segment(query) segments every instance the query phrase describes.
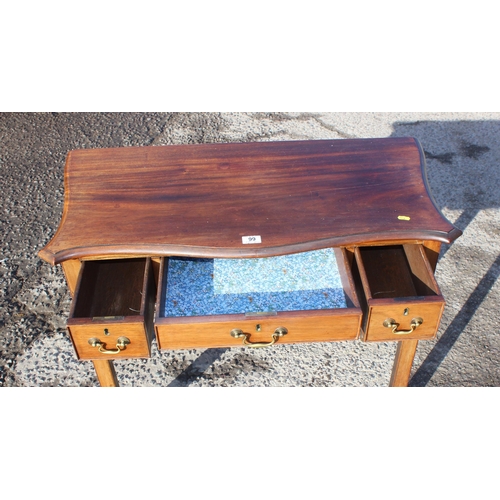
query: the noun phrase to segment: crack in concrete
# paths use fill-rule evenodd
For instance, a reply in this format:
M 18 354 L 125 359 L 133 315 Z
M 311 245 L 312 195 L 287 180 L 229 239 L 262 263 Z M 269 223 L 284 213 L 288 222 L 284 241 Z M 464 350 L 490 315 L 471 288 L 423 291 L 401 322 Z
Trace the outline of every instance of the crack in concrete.
M 319 117 L 313 114 L 312 118 L 317 122 L 324 128 L 335 133 L 341 137 L 343 138 L 350 139 L 355 138 L 358 136 L 350 134 L 349 134 L 340 130 L 333 126 L 325 123 Z

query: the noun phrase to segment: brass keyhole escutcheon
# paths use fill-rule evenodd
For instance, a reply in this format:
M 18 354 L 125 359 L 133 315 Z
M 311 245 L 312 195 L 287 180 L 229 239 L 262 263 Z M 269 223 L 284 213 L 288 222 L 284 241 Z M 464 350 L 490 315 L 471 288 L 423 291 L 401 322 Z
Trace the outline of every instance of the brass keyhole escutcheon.
M 260 332 L 261 330 L 261 325 L 259 324 L 257 324 L 255 329 L 256 329 L 257 332 Z
M 106 328 L 104 330 L 104 335 L 109 336 L 110 334 L 109 330 Z
M 409 308 L 405 308 L 403 314 L 404 316 L 408 316 L 409 312 Z

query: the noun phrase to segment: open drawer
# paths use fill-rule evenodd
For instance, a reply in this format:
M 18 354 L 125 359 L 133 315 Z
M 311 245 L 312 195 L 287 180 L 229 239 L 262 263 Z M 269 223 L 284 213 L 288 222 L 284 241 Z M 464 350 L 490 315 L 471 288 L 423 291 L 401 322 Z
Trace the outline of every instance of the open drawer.
M 155 289 L 153 272 L 150 258 L 139 258 L 137 259 L 124 259 L 84 261 L 81 268 L 67 326 L 79 359 L 107 359 L 149 357 L 151 342 L 154 337 L 153 321 L 154 317 Z
M 364 297 L 359 294 L 364 312 L 363 328 L 363 341 L 384 341 L 414 339 L 432 339 L 436 334 L 445 303 L 438 286 L 422 245 L 418 244 L 387 246 L 359 247 L 354 249 L 356 264 L 354 270 L 355 279 L 364 292 Z
M 250 259 L 209 259 L 163 258 L 160 267 L 160 276 L 156 308 L 155 325 L 159 349 L 250 346 L 261 347 L 277 343 L 320 342 L 357 339 L 360 329 L 361 313 L 345 249 L 326 249 L 317 251 L 278 257 Z

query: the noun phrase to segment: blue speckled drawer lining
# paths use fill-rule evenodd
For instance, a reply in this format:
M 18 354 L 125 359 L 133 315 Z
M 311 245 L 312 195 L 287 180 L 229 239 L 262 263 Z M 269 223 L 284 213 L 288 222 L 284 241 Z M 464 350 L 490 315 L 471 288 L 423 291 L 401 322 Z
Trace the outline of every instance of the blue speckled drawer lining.
M 202 259 L 177 257 L 168 259 L 164 312 L 164 317 L 197 316 L 262 312 L 346 308 L 346 302 L 333 249 L 325 249 L 310 252 L 274 257 L 255 259 Z

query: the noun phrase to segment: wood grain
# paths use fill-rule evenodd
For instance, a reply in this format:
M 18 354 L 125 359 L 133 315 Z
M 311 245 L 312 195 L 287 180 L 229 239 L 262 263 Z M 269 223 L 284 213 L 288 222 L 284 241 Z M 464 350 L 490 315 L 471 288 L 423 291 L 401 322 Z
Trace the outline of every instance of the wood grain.
M 101 386 L 118 385 L 111 358 L 149 357 L 155 322 L 158 347 L 164 349 L 242 346 L 242 341 L 229 336 L 234 327 L 250 334 L 250 342 L 269 342 L 276 327 L 286 327 L 290 332 L 276 344 L 357 339 L 363 317 L 364 341 L 399 341 L 391 382 L 394 387 L 407 385 L 418 339 L 435 337 L 445 302 L 433 275 L 442 243 L 450 243 L 461 234 L 441 213 L 432 198 L 426 178 L 424 153 L 416 138 L 398 138 L 217 144 L 78 150 L 68 153 L 65 171 L 65 201 L 62 219 L 54 237 L 38 254 L 50 264 L 62 263 L 70 291 L 74 296 L 68 326 L 79 359 L 93 359 Z M 165 283 L 163 272 L 165 256 L 224 258 L 266 257 L 320 249 L 334 246 L 348 305 L 345 309 L 282 312 L 266 317 L 227 316 L 166 318 L 159 314 Z M 101 354 L 87 343 L 95 335 L 112 350 L 119 336 L 127 336 L 133 342 L 117 355 Z M 400 323 L 399 329 L 409 329 L 412 317 L 421 316 L 425 322 L 403 340 L 381 324 L 388 316 Z M 140 257 L 146 264 L 138 270 L 131 262 L 101 262 Z M 262 241 L 254 245 L 243 244 L 242 237 L 259 235 Z M 142 288 L 142 298 L 133 300 L 133 290 Z M 110 314 L 124 318 L 105 319 L 93 317 Z M 126 314 L 131 307 L 140 313 Z
M 433 274 L 434 272 L 427 258 L 427 253 L 422 245 L 403 245 L 404 250 L 411 270 L 412 278 L 417 294 L 422 296 L 427 295 L 440 295 L 441 293 L 438 285 Z
M 385 138 L 379 139 L 327 140 L 116 148 L 72 151 L 68 155 L 65 172 L 65 202 L 62 220 L 56 235 L 38 255 L 53 264 L 71 259 L 120 255 L 185 255 L 193 257 L 260 257 L 305 251 L 328 247 L 414 239 L 450 242 L 461 234 L 437 209 L 428 190 L 422 149 L 414 138 Z M 242 236 L 261 235 L 262 244 L 248 245 L 242 243 Z
M 442 243 L 438 241 L 425 241 L 421 242 L 423 246 L 428 260 L 433 273 L 435 272 L 439 256 Z
M 337 266 L 339 273 L 347 304 L 348 307 L 353 307 L 360 308 L 360 302 L 356 290 L 351 268 L 352 267 L 353 253 L 348 251 L 346 248 L 334 248 L 334 252 L 337 262 Z
M 335 309 L 278 312 L 271 316 L 237 314 L 205 316 L 167 317 L 163 316 L 163 305 L 165 301 L 166 287 L 165 257 L 161 259 L 159 288 L 157 294 L 155 325 L 159 349 L 172 349 L 214 347 L 229 347 L 242 346 L 242 340 L 230 337 L 230 330 L 237 328 L 251 335 L 250 342 L 270 342 L 276 328 L 283 326 L 289 329 L 289 334 L 279 339 L 278 344 L 284 344 L 306 342 L 322 342 L 342 340 L 356 340 L 359 335 L 362 314 L 357 296 L 346 250 L 342 248 L 335 248 L 335 255 L 348 307 Z M 260 325 L 260 331 L 257 331 L 256 325 Z
M 356 249 L 356 254 L 361 262 L 360 271 L 367 299 L 372 299 L 402 297 L 409 297 L 417 295 L 403 246 L 399 245 L 376 247 L 365 247 Z
M 209 317 L 189 322 L 170 320 L 164 320 L 156 323 L 157 336 L 159 349 L 175 349 L 217 347 L 243 347 L 241 339 L 235 339 L 230 335 L 231 329 L 240 329 L 244 332 L 251 334 L 249 342 L 270 342 L 276 328 L 283 327 L 288 328 L 288 334 L 278 340 L 277 344 L 287 344 L 305 342 L 323 342 L 345 340 L 354 340 L 358 337 L 361 318 L 361 311 L 356 309 L 350 310 L 343 310 L 307 311 L 291 313 L 280 313 L 276 316 L 268 318 L 245 318 L 241 315 L 237 318 L 228 318 L 223 321 L 214 321 Z M 260 324 L 260 332 L 255 328 Z
M 389 385 L 392 387 L 407 387 L 416 350 L 418 344 L 418 340 L 406 340 L 404 341 L 398 342 L 393 368 Z
M 150 356 L 150 345 L 144 323 L 141 318 L 127 318 L 120 322 L 112 322 L 89 324 L 82 321 L 78 324 L 76 319 L 70 319 L 67 326 L 77 354 L 78 359 L 96 360 L 97 359 L 113 359 L 146 358 Z M 104 354 L 99 352 L 97 347 L 92 347 L 88 342 L 89 339 L 95 337 L 105 344 L 105 349 L 116 349 L 116 342 L 121 335 L 126 337 L 132 342 L 117 354 Z M 104 329 L 108 329 L 109 335 L 104 335 Z
M 102 360 L 94 360 L 93 362 L 96 373 L 101 387 L 116 387 L 119 385 L 115 370 L 112 361 Z
M 384 299 L 391 304 L 382 304 L 383 299 L 369 301 L 369 305 L 368 316 L 366 322 L 366 333 L 364 337 L 364 341 L 398 341 L 412 339 L 433 339 L 437 332 L 444 307 L 444 299 L 440 296 L 436 297 L 428 297 L 424 300 L 414 300 L 408 299 L 401 301 L 389 299 Z M 384 326 L 383 324 L 385 320 L 390 318 L 399 323 L 398 330 L 409 330 L 411 321 L 414 317 L 419 317 L 423 319 L 423 323 L 419 326 L 410 334 L 394 334 L 391 329 Z M 408 315 L 404 314 L 405 309 L 408 309 Z
M 78 259 L 70 259 L 62 262 L 62 266 L 70 293 L 73 298 L 77 285 L 78 278 L 80 271 L 81 265 L 81 261 Z
M 83 263 L 78 279 L 67 325 L 78 359 L 102 359 L 145 358 L 150 356 L 151 343 L 154 337 L 154 326 L 155 282 L 151 259 L 125 259 L 114 261 L 87 261 Z M 117 354 L 104 354 L 99 352 L 97 347 L 93 347 L 88 343 L 89 339 L 95 337 L 105 344 L 105 349 L 116 349 L 116 342 L 121 335 L 127 337 L 132 342 Z
M 406 244 L 398 246 L 354 248 L 356 264 L 354 276 L 358 283 L 358 289 L 362 290 L 363 296 L 361 303 L 363 311 L 363 331 L 362 340 L 367 341 L 397 341 L 413 339 L 431 339 L 436 336 L 445 303 L 426 256 L 426 252 L 423 246 Z M 397 330 L 410 330 L 412 318 L 422 317 L 423 323 L 410 334 L 397 334 L 383 324 L 386 319 L 393 319 L 399 324 Z

